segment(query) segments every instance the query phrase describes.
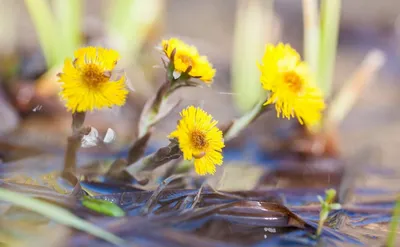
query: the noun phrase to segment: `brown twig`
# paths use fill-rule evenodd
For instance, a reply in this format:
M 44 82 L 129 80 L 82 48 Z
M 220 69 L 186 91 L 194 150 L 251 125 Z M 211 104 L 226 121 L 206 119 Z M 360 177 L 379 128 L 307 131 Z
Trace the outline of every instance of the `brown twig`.
M 129 150 L 128 154 L 127 165 L 131 164 L 135 162 L 140 159 L 143 155 L 147 146 L 147 144 L 150 138 L 153 131 L 152 129 L 149 129 L 147 133 L 133 143 L 133 144 Z

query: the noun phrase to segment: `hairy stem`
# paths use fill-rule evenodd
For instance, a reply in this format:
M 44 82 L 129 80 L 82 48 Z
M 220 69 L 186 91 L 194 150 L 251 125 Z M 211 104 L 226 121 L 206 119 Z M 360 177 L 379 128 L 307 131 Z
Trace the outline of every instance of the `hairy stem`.
M 83 129 L 83 125 L 85 120 L 86 113 L 84 112 L 80 112 L 72 114 L 72 134 L 67 140 L 67 145 L 65 154 L 64 159 L 64 167 L 63 172 L 70 172 L 74 174 L 75 174 L 76 170 L 76 160 L 77 152 L 81 144 L 81 140 L 84 134 L 87 134 L 89 130 L 85 129 Z

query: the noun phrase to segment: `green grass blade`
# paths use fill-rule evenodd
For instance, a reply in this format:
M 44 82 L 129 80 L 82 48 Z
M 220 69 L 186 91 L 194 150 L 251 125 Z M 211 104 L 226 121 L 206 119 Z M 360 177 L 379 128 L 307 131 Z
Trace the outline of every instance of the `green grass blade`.
M 81 43 L 81 30 L 80 28 L 82 24 L 82 7 L 83 1 L 79 0 L 55 0 L 54 5 L 57 18 L 58 29 L 59 29 L 61 33 L 60 46 L 61 53 L 57 55 L 60 55 L 56 59 L 56 63 L 61 63 L 66 57 L 71 56 L 76 48 L 78 48 Z
M 117 33 L 120 27 L 125 25 L 124 24 L 124 20 L 129 14 L 129 6 L 133 4 L 134 4 L 135 0 L 116 0 L 111 3 L 109 3 L 110 5 L 108 9 L 109 11 L 107 14 L 107 27 L 111 33 L 112 34 Z
M 393 212 L 392 219 L 390 223 L 389 229 L 389 233 L 387 239 L 386 246 L 389 247 L 395 247 L 396 245 L 396 239 L 398 226 L 400 219 L 400 196 L 399 196 L 394 207 Z
M 303 14 L 304 36 L 304 45 L 303 49 L 305 61 L 308 63 L 314 75 L 316 75 L 318 68 L 319 41 L 319 37 L 320 29 L 319 25 L 318 2 L 317 0 L 303 0 Z
M 91 234 L 97 237 L 116 245 L 122 245 L 126 242 L 120 238 L 76 216 L 67 210 L 49 203 L 25 196 L 25 195 L 0 188 L 0 200 L 6 201 L 27 209 L 45 216 L 61 224 L 63 224 Z
M 330 96 L 333 79 L 334 70 L 338 40 L 339 27 L 341 8 L 341 0 L 322 0 L 321 11 L 321 29 L 320 38 L 319 63 L 318 71 L 317 82 L 327 98 Z
M 38 37 L 48 68 L 54 66 L 59 53 L 60 49 L 56 49 L 58 44 L 58 35 L 56 31 L 55 20 L 54 16 L 53 16 L 49 5 L 47 1 L 43 0 L 25 0 L 26 7 L 31 17 L 37 33 Z
M 256 63 L 261 57 L 263 53 L 267 34 L 271 33 L 273 16 L 272 12 L 273 6 L 273 0 L 264 1 L 258 0 L 239 0 L 237 7 L 237 13 L 235 23 L 234 43 L 233 48 L 232 75 L 232 84 L 233 98 L 237 108 L 243 113 L 249 111 L 261 98 L 265 98 L 265 93 L 259 80 L 260 74 Z
M 107 18 L 107 27 L 110 38 L 116 42 L 122 52 L 127 55 L 121 60 L 127 62 L 129 65 L 131 59 L 135 59 L 138 53 L 142 47 L 151 28 L 159 16 L 164 4 L 164 0 L 148 0 L 144 1 L 140 0 L 117 0 L 113 1 L 110 1 L 110 6 Z

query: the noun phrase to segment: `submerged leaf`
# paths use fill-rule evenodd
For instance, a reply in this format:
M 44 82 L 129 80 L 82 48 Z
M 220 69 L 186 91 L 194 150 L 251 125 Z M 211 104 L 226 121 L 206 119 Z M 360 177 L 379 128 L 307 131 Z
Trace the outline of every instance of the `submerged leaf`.
M 35 212 L 39 213 L 48 217 L 53 220 L 91 234 L 97 237 L 107 241 L 116 245 L 121 245 L 125 242 L 118 237 L 94 225 L 89 222 L 79 218 L 70 212 L 60 207 L 33 198 L 27 197 L 19 193 L 14 192 L 10 191 L 0 188 L 0 200 L 7 201 Z
M 93 198 L 85 196 L 82 200 L 82 205 L 92 210 L 108 216 L 120 217 L 125 216 L 125 211 L 115 204 L 109 201 L 100 199 Z

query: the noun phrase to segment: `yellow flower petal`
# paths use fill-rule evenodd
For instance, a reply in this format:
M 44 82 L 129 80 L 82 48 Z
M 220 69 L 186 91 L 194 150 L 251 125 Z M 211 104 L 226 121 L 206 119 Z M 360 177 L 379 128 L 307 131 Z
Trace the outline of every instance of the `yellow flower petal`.
M 172 55 L 174 51 L 173 63 L 175 71 L 182 73 L 184 73 L 189 70 L 188 74 L 189 76 L 198 78 L 206 83 L 211 83 L 215 75 L 216 71 L 212 66 L 212 65 L 205 56 L 200 56 L 196 47 L 187 45 L 182 41 L 176 38 L 172 38 L 168 40 L 163 40 L 161 45 L 163 49 L 166 56 L 172 61 Z
M 276 46 L 268 44 L 266 47 L 262 62 L 259 66 L 261 73 L 260 80 L 264 89 L 271 92 L 270 99 L 264 104 L 275 104 L 275 108 L 277 112 L 277 116 L 289 119 L 296 117 L 300 123 L 309 126 L 318 124 L 321 120 L 321 114 L 325 107 L 324 99 L 321 91 L 315 84 L 312 76 L 306 63 L 302 61 L 298 53 L 288 45 L 280 44 Z
M 60 75 L 61 89 L 60 96 L 65 101 L 65 105 L 69 111 L 76 112 L 80 112 L 91 111 L 95 109 L 101 109 L 107 107 L 111 107 L 115 105 L 120 106 L 124 105 L 128 92 L 125 86 L 125 77 L 123 76 L 117 81 L 110 81 L 111 73 L 117 63 L 119 56 L 118 52 L 102 48 L 90 47 L 77 49 L 74 54 L 74 60 L 69 59 L 65 59 L 63 71 Z
M 211 115 L 208 114 L 200 108 L 195 108 L 193 105 L 181 111 L 181 119 L 178 124 L 177 129 L 170 134 L 168 138 L 175 138 L 179 141 L 179 146 L 183 154 L 184 160 L 191 160 L 194 158 L 195 171 L 200 175 L 210 174 L 214 174 L 216 170 L 214 166 L 223 164 L 222 148 L 225 146 L 224 143 L 222 131 L 216 127 L 217 121 L 213 120 Z

